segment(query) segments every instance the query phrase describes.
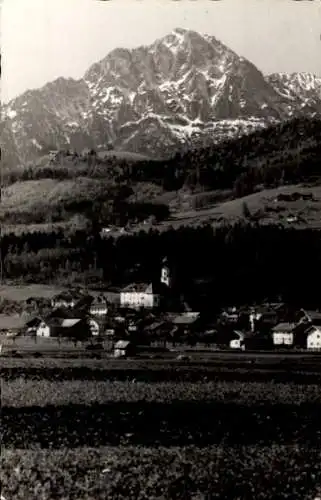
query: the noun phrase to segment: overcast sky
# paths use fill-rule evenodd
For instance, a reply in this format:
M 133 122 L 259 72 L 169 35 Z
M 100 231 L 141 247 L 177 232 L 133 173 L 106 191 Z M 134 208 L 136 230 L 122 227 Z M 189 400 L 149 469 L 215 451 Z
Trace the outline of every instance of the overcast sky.
M 96 0 L 3 0 L 1 19 L 2 75 L 2 101 L 5 102 L 28 89 L 39 87 L 59 76 L 81 78 L 90 65 L 106 56 L 109 51 L 117 47 L 132 47 L 148 44 L 177 27 L 187 28 L 215 36 L 239 54 L 249 59 L 265 73 L 302 71 L 315 73 L 321 77 L 321 0 L 308 1 L 278 0 L 222 0 L 217 2 L 209 0 L 114 0 L 103 2 Z

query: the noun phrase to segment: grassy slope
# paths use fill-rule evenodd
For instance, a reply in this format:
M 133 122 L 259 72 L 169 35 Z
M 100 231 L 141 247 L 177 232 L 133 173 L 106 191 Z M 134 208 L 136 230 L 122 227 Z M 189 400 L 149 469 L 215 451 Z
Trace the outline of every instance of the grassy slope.
M 286 219 L 287 215 L 300 215 L 306 224 L 320 226 L 320 187 L 304 189 L 300 186 L 288 186 L 259 192 L 238 200 L 232 200 L 230 191 L 230 201 L 209 205 L 203 204 L 203 210 L 193 210 L 193 201 L 203 193 L 183 189 L 169 192 L 146 178 L 144 182 L 140 182 L 135 185 L 129 181 L 135 192 L 130 201 L 153 201 L 168 204 L 172 213 L 171 220 L 159 225 L 160 230 L 170 226 L 195 225 L 206 223 L 219 224 L 227 220 L 232 221 L 243 217 L 243 201 L 247 203 L 251 213 L 261 210 L 265 213 L 263 218 L 265 222 L 280 222 L 287 225 Z M 290 170 L 295 169 L 299 152 L 302 160 L 307 167 L 312 162 L 314 170 L 318 164 L 319 153 L 320 122 L 305 120 L 295 121 L 263 131 L 241 139 L 203 150 L 192 151 L 180 158 L 169 161 L 169 168 L 179 166 L 185 172 L 192 172 L 199 164 L 209 170 L 228 171 L 232 179 L 240 173 L 252 168 L 264 171 L 274 166 Z M 31 217 L 24 220 L 29 225 L 19 223 L 19 213 L 43 210 L 50 212 L 50 208 L 63 207 L 64 203 L 86 201 L 90 201 L 98 196 L 109 197 L 108 190 L 111 180 L 110 173 L 114 171 L 108 162 L 96 167 L 100 172 L 91 171 L 85 159 L 76 165 L 66 159 L 63 165 L 47 165 L 49 171 L 45 174 L 51 177 L 50 169 L 67 169 L 76 178 L 61 180 L 44 178 L 40 180 L 17 182 L 3 189 L 0 210 L 0 221 L 6 233 L 5 223 L 10 224 L 10 230 L 16 232 L 30 230 L 30 223 L 33 230 L 45 228 L 40 222 L 44 222 L 46 230 L 52 230 L 52 221 L 37 220 L 35 226 Z M 298 189 L 312 192 L 317 200 L 313 202 L 301 201 L 274 205 L 273 199 L 278 192 L 298 191 Z M 117 170 L 117 160 L 133 160 L 133 164 L 139 167 L 140 162 L 145 160 L 145 156 L 122 152 L 105 151 L 99 153 L 100 158 L 105 155 L 117 158 L 115 165 Z M 64 214 L 64 219 L 60 224 L 70 225 L 69 214 Z M 14 221 L 7 219 L 11 211 L 17 214 Z M 77 224 L 73 219 L 73 224 L 85 226 L 86 221 L 78 219 Z M 272 207 L 280 209 L 279 213 L 267 210 Z M 149 229 L 150 225 L 144 224 L 137 229 Z M 81 215 L 76 210 L 72 215 Z
M 260 210 L 260 223 L 278 223 L 299 228 L 309 226 L 317 229 L 321 229 L 321 186 L 308 187 L 304 185 L 294 185 L 282 186 L 272 189 L 266 189 L 241 198 L 230 200 L 197 210 L 189 208 L 194 197 L 202 195 L 185 192 L 160 193 L 160 190 L 149 185 L 145 190 L 143 185 L 138 199 L 141 201 L 153 199 L 159 202 L 167 202 L 171 208 L 171 215 L 170 219 L 152 227 L 163 231 L 170 227 L 177 228 L 183 226 L 195 226 L 206 223 L 217 225 L 244 219 L 243 208 L 245 202 L 253 216 Z M 83 178 L 70 181 L 58 181 L 47 179 L 15 184 L 6 189 L 0 209 L 0 218 L 6 210 L 12 208 L 16 211 L 32 210 L 39 206 L 39 202 L 56 205 L 67 199 L 71 200 L 71 192 L 76 200 L 82 192 L 84 198 L 90 199 L 94 192 L 103 192 L 104 188 L 100 180 Z M 11 232 L 17 233 L 69 228 L 73 226 L 78 228 L 86 226 L 86 219 L 79 213 L 67 220 L 58 223 L 2 225 L 2 233 Z M 312 193 L 314 199 L 310 201 L 303 200 L 293 201 L 276 201 L 276 197 L 280 194 L 289 194 L 297 192 L 307 194 Z M 149 230 L 152 226 L 148 224 L 139 224 L 133 230 Z M 295 216 L 302 218 L 300 222 L 288 222 L 286 217 Z
M 259 218 L 261 223 L 280 223 L 286 226 L 292 226 L 298 228 L 309 226 L 321 229 L 321 186 L 308 187 L 303 185 L 289 185 L 271 189 L 266 189 L 241 198 L 226 201 L 207 208 L 197 210 L 179 208 L 173 211 L 170 220 L 165 221 L 156 226 L 159 230 L 165 230 L 171 227 L 176 229 L 182 226 L 197 226 L 201 224 L 209 223 L 215 225 L 219 225 L 225 222 L 233 222 L 244 219 L 243 208 L 245 202 L 248 207 L 250 212 L 253 216 L 259 211 L 261 212 Z M 313 201 L 300 200 L 296 201 L 277 201 L 276 198 L 279 194 L 289 194 L 298 192 L 304 194 L 313 194 Z M 302 218 L 301 222 L 288 222 L 286 218 L 290 216 L 296 216 Z M 149 230 L 151 226 L 147 224 L 138 226 L 137 231 L 142 229 Z
M 12 285 L 9 284 L 5 285 L 0 285 L 0 298 L 12 301 L 18 301 L 16 302 L 24 301 L 30 297 L 39 298 L 51 298 L 64 290 L 62 287 L 57 287 L 53 285 L 40 284 L 24 285 Z

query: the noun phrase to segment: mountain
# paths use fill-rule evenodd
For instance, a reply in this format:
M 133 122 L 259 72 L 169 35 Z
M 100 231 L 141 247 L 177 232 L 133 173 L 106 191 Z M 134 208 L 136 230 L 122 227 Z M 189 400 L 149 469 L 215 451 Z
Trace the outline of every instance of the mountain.
M 306 73 L 294 73 L 290 74 L 284 73 L 276 73 L 268 76 L 266 79 L 280 96 L 294 103 L 294 107 L 289 104 L 289 115 L 293 115 L 299 108 L 303 114 L 315 116 L 315 114 L 321 114 L 321 79 L 312 74 Z
M 148 46 L 144 46 L 131 50 L 118 48 L 110 52 L 105 58 L 91 66 L 80 81 L 60 78 L 39 89 L 29 91 L 3 106 L 2 135 L 5 163 L 14 164 L 34 160 L 51 149 L 69 146 L 78 150 L 88 147 L 103 149 L 112 142 L 115 149 L 166 157 L 179 149 L 188 148 L 192 145 L 218 142 L 222 139 L 238 136 L 268 124 L 300 115 L 315 115 L 321 112 L 321 100 L 316 77 L 313 85 L 301 75 L 273 75 L 266 77 L 249 61 L 238 55 L 212 36 L 202 35 L 192 31 L 179 28 Z

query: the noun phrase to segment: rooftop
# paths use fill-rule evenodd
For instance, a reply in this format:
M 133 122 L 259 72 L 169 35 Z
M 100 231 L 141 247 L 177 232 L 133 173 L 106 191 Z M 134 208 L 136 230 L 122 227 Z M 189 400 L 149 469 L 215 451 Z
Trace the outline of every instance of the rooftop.
M 129 346 L 130 342 L 131 341 L 125 340 L 120 340 L 116 342 L 114 347 L 117 349 L 124 349 Z
M 278 324 L 271 330 L 275 333 L 290 333 L 295 329 L 296 325 L 296 324 L 292 323 L 284 322 Z
M 152 289 L 152 285 L 149 283 L 133 283 L 135 284 L 126 285 L 128 286 L 124 287 L 122 291 L 126 293 L 130 292 L 145 293 L 153 293 Z
M 313 322 L 314 321 L 321 321 L 321 312 L 317 311 L 309 310 L 303 310 L 304 313 L 307 318 Z
M 79 318 L 68 319 L 70 318 L 67 319 L 63 319 L 61 325 L 64 328 L 69 328 L 74 326 L 82 320 Z
M 193 324 L 199 317 L 199 313 L 186 313 L 178 315 L 172 317 L 172 322 L 176 325 L 184 325 Z

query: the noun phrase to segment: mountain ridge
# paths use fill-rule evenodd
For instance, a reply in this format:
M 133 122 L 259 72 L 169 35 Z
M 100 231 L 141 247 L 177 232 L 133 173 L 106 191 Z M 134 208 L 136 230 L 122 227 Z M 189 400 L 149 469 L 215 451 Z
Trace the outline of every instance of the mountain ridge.
M 116 150 L 155 155 L 162 157 L 170 156 L 178 150 L 191 147 L 196 144 L 205 144 L 239 136 L 270 124 L 298 116 L 321 116 L 321 79 L 313 75 L 276 73 L 266 76 L 248 60 L 238 55 L 213 36 L 200 34 L 191 30 L 178 28 L 151 44 L 132 49 L 116 48 L 99 61 L 91 65 L 80 80 L 60 77 L 38 89 L 27 91 L 2 107 L 2 138 L 5 164 L 24 164 L 37 158 L 50 149 L 69 147 L 81 150 L 86 147 L 102 149 L 112 142 Z

